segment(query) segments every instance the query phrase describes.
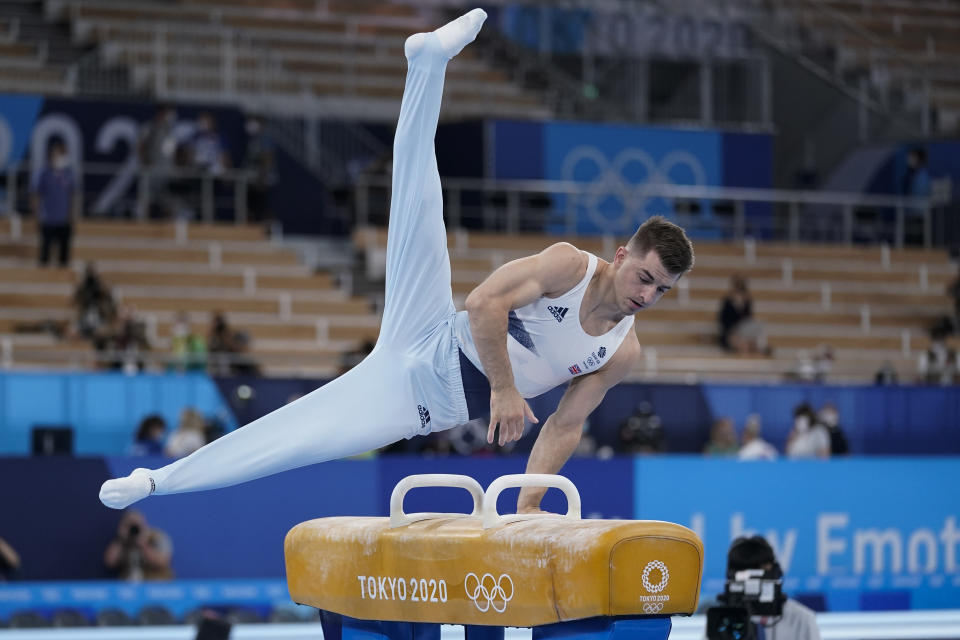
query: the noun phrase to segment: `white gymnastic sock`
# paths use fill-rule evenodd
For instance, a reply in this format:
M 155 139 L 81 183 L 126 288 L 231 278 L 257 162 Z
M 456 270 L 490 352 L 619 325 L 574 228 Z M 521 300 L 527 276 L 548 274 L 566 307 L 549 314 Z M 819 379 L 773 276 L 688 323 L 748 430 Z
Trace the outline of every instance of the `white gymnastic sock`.
M 439 117 L 446 63 L 475 38 L 487 15 L 478 8 L 431 33 L 415 34 L 405 44 L 408 70 L 395 140 L 384 312 L 378 342 L 372 353 L 354 369 L 309 394 L 205 446 L 189 456 L 157 470 L 137 469 L 127 477 L 105 481 L 99 495 L 106 506 L 120 510 L 150 495 L 188 492 L 229 486 L 298 467 L 366 452 L 415 435 L 451 428 L 468 420 L 459 368 L 458 347 L 453 328 L 455 315 L 442 206 L 442 193 L 433 142 Z

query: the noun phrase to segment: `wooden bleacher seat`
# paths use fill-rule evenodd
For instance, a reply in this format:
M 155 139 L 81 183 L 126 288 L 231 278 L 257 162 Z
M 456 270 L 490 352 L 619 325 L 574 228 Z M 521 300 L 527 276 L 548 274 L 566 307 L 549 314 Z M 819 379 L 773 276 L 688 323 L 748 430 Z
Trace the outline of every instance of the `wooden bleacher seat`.
M 891 270 L 881 270 L 879 249 L 757 245 L 755 262 L 748 263 L 742 245 L 697 242 L 697 267 L 685 280 L 685 293 L 673 292 L 656 307 L 638 314 L 636 329 L 643 346 L 656 354 L 655 364 L 639 363 L 633 375 L 644 380 L 653 370 L 660 379 L 698 375 L 746 379 L 753 375 L 790 376 L 799 353 L 829 344 L 837 355 L 837 379 L 864 380 L 885 360 L 891 360 L 907 379 L 915 369 L 916 352 L 926 347 L 925 329 L 949 309 L 943 289 L 956 273 L 946 257 L 933 251 L 890 250 Z M 171 327 L 179 311 L 187 311 L 195 330 L 205 335 L 210 313 L 223 310 L 232 325 L 251 336 L 250 353 L 268 372 L 331 376 L 339 368 L 339 354 L 379 335 L 379 321 L 371 299 L 345 297 L 329 274 L 314 274 L 297 263 L 296 254 L 270 244 L 262 229 L 244 226 L 190 225 L 184 244 L 179 244 L 174 225 L 112 222 L 83 223 L 77 252 L 95 257 L 105 282 L 142 317 L 152 316 L 158 357 L 169 350 Z M 73 285 L 80 273 L 80 260 L 69 270 L 35 268 L 35 229 L 25 220 L 20 243 L 11 243 L 9 224 L 0 222 L 0 248 L 19 247 L 26 251 L 24 258 L 0 258 L 0 334 L 14 337 L 18 362 L 48 362 L 57 354 L 52 336 L 13 333 L 20 321 L 34 319 L 72 320 L 76 312 L 70 307 Z M 451 232 L 448 236 L 453 266 L 453 291 L 461 299 L 495 267 L 506 260 L 538 250 L 558 240 L 555 236 L 530 234 L 518 236 Z M 776 357 L 752 360 L 722 354 L 716 344 L 716 311 L 733 272 L 750 277 L 757 319 L 764 321 Z M 358 248 L 384 251 L 386 230 L 358 230 L 353 239 Z M 608 239 L 568 239 L 601 255 L 612 246 Z M 76 355 L 82 350 L 74 343 L 62 355 L 73 366 L 93 366 L 93 360 Z M 784 285 L 781 262 L 786 252 L 794 264 L 792 284 Z M 210 266 L 210 244 L 221 245 L 221 266 Z M 862 305 L 870 305 L 870 332 L 862 332 Z M 824 309 L 820 284 L 831 283 L 830 307 Z M 921 290 L 917 273 L 926 265 L 928 288 Z M 905 331 L 909 337 L 910 353 L 903 353 Z M 246 271 L 255 273 L 252 290 Z
M 404 71 L 403 42 L 409 34 L 435 27 L 411 4 L 376 3 L 359 8 L 346 3 L 311 5 L 293 2 L 277 8 L 250 2 L 188 1 L 172 7 L 152 5 L 142 10 L 134 5 L 116 5 L 100 0 L 91 0 L 69 10 L 77 37 L 99 40 L 108 60 L 129 66 L 135 84 L 145 86 L 155 83 L 155 32 L 140 26 L 145 24 L 170 25 L 164 32 L 166 60 L 177 72 L 164 75 L 168 90 L 206 93 L 227 90 L 253 94 L 300 95 L 306 90 L 332 102 L 326 106 L 353 116 L 360 104 L 374 114 L 394 114 L 402 89 Z M 526 91 L 468 50 L 450 67 L 446 113 L 463 116 L 552 114 L 541 98 Z M 236 47 L 235 74 L 228 88 L 223 82 L 222 34 L 224 27 L 243 35 L 242 45 Z M 268 51 L 272 67 L 265 74 L 263 62 Z

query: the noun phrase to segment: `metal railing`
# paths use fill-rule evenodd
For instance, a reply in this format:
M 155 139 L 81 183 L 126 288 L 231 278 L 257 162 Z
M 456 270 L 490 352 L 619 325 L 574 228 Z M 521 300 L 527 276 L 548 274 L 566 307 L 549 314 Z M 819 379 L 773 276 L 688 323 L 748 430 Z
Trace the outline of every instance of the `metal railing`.
M 631 234 L 647 215 L 666 213 L 691 232 L 713 232 L 719 238 L 742 239 L 749 236 L 788 242 L 812 241 L 851 244 L 856 241 L 887 242 L 898 248 L 912 243 L 928 247 L 943 243 L 945 232 L 934 224 L 945 219 L 934 214 L 949 209 L 949 197 L 924 198 L 853 193 L 661 184 L 622 185 L 616 189 L 601 181 L 594 183 L 548 180 L 513 180 L 444 178 L 442 182 L 448 227 L 455 229 L 463 227 L 516 233 L 523 231 L 553 232 L 577 235 L 585 218 L 599 231 L 615 235 Z M 384 219 L 389 208 L 390 180 L 386 177 L 363 176 L 354 185 L 356 224 L 361 227 Z M 622 204 L 617 217 L 604 216 L 596 204 L 612 197 Z
M 82 197 L 81 215 L 92 217 L 111 217 L 145 219 L 152 216 L 151 209 L 158 205 L 163 210 L 158 217 L 182 218 L 211 222 L 218 219 L 229 219 L 239 224 L 248 222 L 248 189 L 256 173 L 246 169 L 227 169 L 214 173 L 206 170 L 191 168 L 148 168 L 139 166 L 133 157 L 125 164 L 95 163 L 74 164 L 78 192 Z M 40 166 L 24 163 L 8 165 L 3 172 L 2 197 L 3 211 L 9 214 L 30 210 L 30 185 Z
M 111 349 L 97 350 L 91 342 L 87 350 L 44 349 L 28 344 L 19 344 L 7 336 L 0 336 L 0 371 L 32 366 L 48 367 L 55 366 L 88 370 L 95 369 L 122 371 L 126 373 L 173 371 L 181 372 L 198 371 L 221 376 L 242 372 L 250 372 L 267 367 L 283 367 L 289 370 L 320 371 L 337 372 L 344 366 L 343 357 L 338 354 L 319 352 L 310 352 L 304 357 L 299 359 L 286 354 L 277 355 L 259 352 L 222 352 L 206 353 L 201 357 L 176 355 L 167 347 L 153 345 L 153 350 L 128 351 Z
M 874 241 L 900 247 L 913 243 L 928 247 L 944 244 L 949 212 L 955 210 L 950 183 L 937 185 L 932 198 L 854 193 L 647 183 L 634 185 L 621 181 L 506 180 L 482 178 L 446 178 L 442 179 L 448 227 L 510 232 L 533 231 L 572 234 L 585 233 L 630 234 L 647 215 L 666 213 L 693 232 L 713 232 L 717 238 L 740 239 L 750 237 L 791 242 L 810 241 L 847 244 Z M 240 224 L 248 221 L 247 192 L 255 173 L 245 169 L 226 169 L 216 174 L 196 169 L 145 169 L 130 161 L 124 165 L 88 163 L 79 166 L 78 189 L 83 196 L 83 214 L 93 217 L 147 218 L 159 184 L 167 191 L 172 181 L 179 185 L 170 217 L 206 221 L 228 219 Z M 387 220 L 391 185 L 390 177 L 362 174 L 354 180 L 352 208 L 359 228 Z M 1 201 L 7 213 L 29 210 L 29 183 L 36 168 L 23 164 L 6 167 Z M 605 208 L 600 204 L 612 202 L 618 206 Z

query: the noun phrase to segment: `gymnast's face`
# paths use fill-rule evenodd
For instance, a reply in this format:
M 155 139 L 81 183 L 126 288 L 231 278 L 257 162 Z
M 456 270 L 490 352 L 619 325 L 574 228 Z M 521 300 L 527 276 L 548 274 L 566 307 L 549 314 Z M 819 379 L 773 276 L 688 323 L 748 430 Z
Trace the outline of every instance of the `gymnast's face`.
M 614 278 L 614 292 L 617 298 L 617 304 L 625 315 L 632 315 L 656 303 L 668 291 L 673 287 L 680 278 L 680 274 L 670 274 L 663 266 L 659 256 L 655 250 L 648 251 L 644 256 L 631 252 L 625 247 L 620 247 L 615 255 L 614 264 L 616 270 Z

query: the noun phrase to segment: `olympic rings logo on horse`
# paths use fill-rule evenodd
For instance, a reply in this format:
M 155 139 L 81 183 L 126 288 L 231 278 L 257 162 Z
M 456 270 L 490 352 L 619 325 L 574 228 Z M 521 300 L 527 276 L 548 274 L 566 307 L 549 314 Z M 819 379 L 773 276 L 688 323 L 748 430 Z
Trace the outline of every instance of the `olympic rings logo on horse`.
M 512 579 L 508 574 L 501 574 L 498 579 L 489 573 L 485 573 L 480 579 L 472 572 L 465 577 L 464 584 L 467 597 L 472 600 L 481 612 L 485 612 L 491 608 L 500 613 L 504 613 L 507 603 L 514 597 L 514 587 Z M 471 588 L 471 578 L 474 584 Z

